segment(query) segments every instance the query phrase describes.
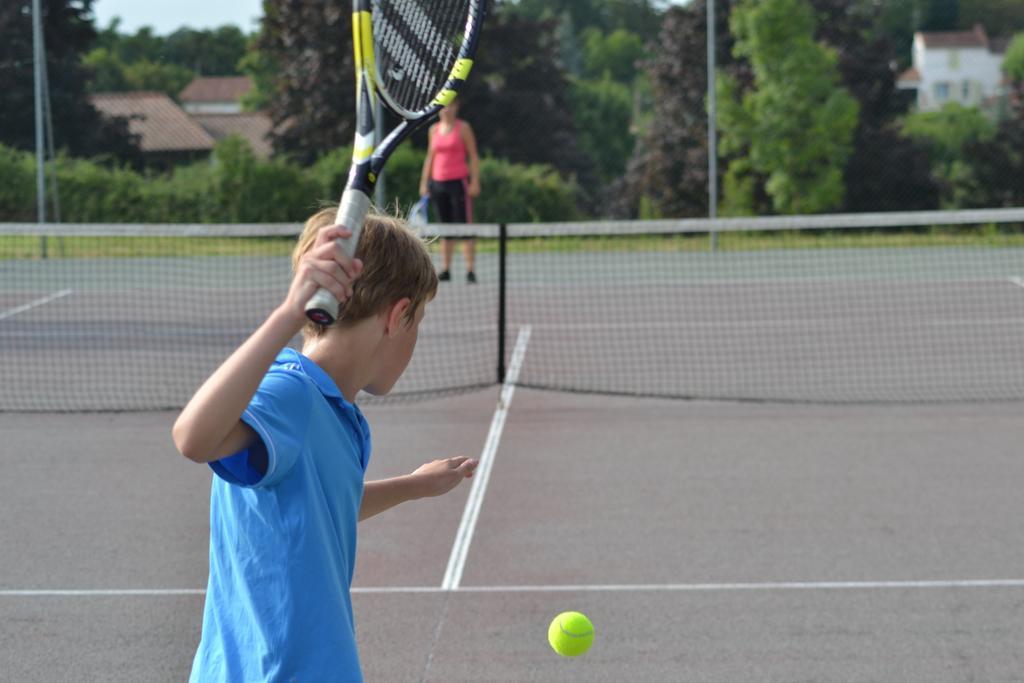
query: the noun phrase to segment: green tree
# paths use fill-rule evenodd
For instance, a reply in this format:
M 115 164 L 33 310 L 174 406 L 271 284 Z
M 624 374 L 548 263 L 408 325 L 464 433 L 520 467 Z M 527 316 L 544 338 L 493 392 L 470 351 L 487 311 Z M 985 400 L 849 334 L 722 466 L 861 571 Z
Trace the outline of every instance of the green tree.
M 255 34 L 248 40 L 245 54 L 239 62 L 239 70 L 251 79 L 253 86 L 243 97 L 242 102 L 243 108 L 247 111 L 260 111 L 269 109 L 273 95 L 277 88 L 277 76 L 280 71 L 275 58 L 267 51 L 260 49 L 260 34 Z
M 970 30 L 977 24 L 982 24 L 990 35 L 1005 36 L 1024 30 L 1024 4 L 1019 0 L 959 0 L 959 18 L 958 23 L 961 29 Z
M 590 28 L 582 33 L 583 49 L 583 74 L 591 78 L 600 78 L 606 73 L 617 82 L 629 84 L 635 79 L 637 72 L 637 64 L 646 55 L 642 37 L 625 29 L 617 29 L 607 34 L 596 28 Z
M 265 0 L 261 28 L 255 46 L 267 61 L 278 66 L 271 93 L 266 93 L 270 100 L 269 112 L 273 120 L 275 133 L 274 144 L 276 151 L 288 154 L 301 163 L 311 163 L 330 150 L 350 144 L 354 133 L 354 64 L 351 43 L 351 6 L 341 0 Z
M 419 181 L 426 153 L 424 149 L 417 148 L 406 142 L 398 147 L 389 160 L 384 175 L 386 192 L 383 209 L 404 214 L 419 198 Z M 345 185 L 352 160 L 351 146 L 329 151 L 310 167 L 309 173 L 316 181 L 320 188 L 320 196 L 330 201 L 337 202 Z
M 632 98 L 629 88 L 607 77 L 599 80 L 575 80 L 570 89 L 570 101 L 582 148 L 596 164 L 602 181 L 608 183 L 623 174 L 634 145 L 634 137 L 630 130 L 632 111 Z
M 967 207 L 1018 207 L 1024 205 L 1024 185 L 1021 181 L 1024 176 L 1024 108 L 1018 108 L 1013 116 L 1002 119 L 991 139 L 978 139 L 965 142 L 963 148 L 964 163 L 971 171 L 968 185 L 959 188 L 958 199 L 961 205 Z
M 741 96 L 736 79 L 726 75 L 719 80 L 723 153 L 733 157 L 726 175 L 726 204 L 733 212 L 746 213 L 754 210 L 754 173 L 766 176 L 764 188 L 779 213 L 807 213 L 824 211 L 842 206 L 844 198 L 843 170 L 851 153 L 851 143 L 858 116 L 858 102 L 840 85 L 836 53 L 814 41 L 815 22 L 811 6 L 804 0 L 742 0 L 734 9 L 729 23 L 736 38 L 735 55 L 748 59 L 754 71 L 754 89 Z
M 228 222 L 243 222 L 288 220 L 289 209 L 294 213 L 294 207 L 304 207 L 308 214 L 316 207 L 318 187 L 315 182 L 304 174 L 302 169 L 282 159 L 263 161 L 256 157 L 245 140 L 230 135 L 216 144 L 213 156 L 211 192 L 218 202 L 218 215 Z
M 576 31 L 569 13 L 565 12 L 558 19 L 555 31 L 555 35 L 559 45 L 560 60 L 563 70 L 572 76 L 580 76 L 582 72 L 582 56 Z
M 0 144 L 0 221 L 9 222 L 18 222 L 34 220 L 36 216 L 35 195 L 36 191 L 35 178 L 35 161 L 31 155 Z
M 903 128 L 905 134 L 927 145 L 930 153 L 933 174 L 942 188 L 943 205 L 950 208 L 973 205 L 972 195 L 976 193 L 977 179 L 974 165 L 964 157 L 968 146 L 989 143 L 996 137 L 997 126 L 979 110 L 951 102 L 936 112 L 915 112 L 906 118 Z
M 1003 63 L 1003 69 L 1007 77 L 1009 88 L 1007 100 L 1009 112 L 1002 119 L 1001 123 L 1006 124 L 1014 131 L 1001 130 L 999 135 L 1017 139 L 1021 134 L 1012 126 L 1016 125 L 1024 128 L 1024 32 L 1016 35 L 1009 44 Z
M 878 21 L 873 30 L 877 36 L 886 38 L 893 46 L 901 66 L 905 67 L 910 64 L 913 35 L 915 31 L 949 31 L 957 29 L 958 22 L 962 23 L 963 14 L 960 10 L 960 5 L 971 0 L 887 0 L 876 4 L 875 8 L 879 11 Z M 1007 0 L 1014 3 L 1019 0 Z
M 535 21 L 556 18 L 567 14 L 576 30 L 581 32 L 589 28 L 596 28 L 606 33 L 620 28 L 640 36 L 645 40 L 652 39 L 658 34 L 663 8 L 668 3 L 651 0 L 519 0 L 515 2 L 506 2 L 499 5 L 498 11 L 505 14 L 512 14 Z
M 80 57 L 91 48 L 96 36 L 92 20 L 92 0 L 42 0 L 42 15 L 55 145 L 77 155 L 109 155 L 128 160 L 137 160 L 138 151 L 123 119 L 107 120 L 90 104 L 86 90 L 87 72 Z M 0 6 L 0 132 L 0 143 L 20 149 L 33 149 L 35 137 L 32 20 L 30 0 L 9 0 Z
M 178 65 L 153 62 L 148 59 L 144 59 L 126 64 L 106 48 L 96 48 L 83 57 L 83 64 L 91 70 L 93 75 L 88 84 L 91 92 L 109 92 L 143 90 L 163 91 L 175 99 L 180 92 L 196 75 L 191 70 Z
M 928 31 L 946 31 L 955 29 L 960 16 L 959 0 L 915 0 L 915 30 Z
M 960 158 L 963 147 L 968 142 L 991 139 L 995 131 L 995 125 L 978 109 L 961 105 L 955 102 L 949 102 L 941 110 L 933 112 L 915 112 L 907 117 L 904 126 L 904 132 L 912 137 L 920 139 L 928 144 L 934 160 L 944 164 L 951 164 Z
M 502 159 L 484 158 L 481 162 L 481 181 L 484 186 L 491 189 L 482 194 L 479 200 L 474 203 L 474 217 L 481 222 L 541 222 L 578 220 L 581 216 L 578 207 L 578 187 L 573 179 L 566 180 L 556 169 L 544 164 L 514 164 Z
M 98 35 L 97 46 L 83 58 L 83 64 L 93 72 L 88 87 L 91 92 L 142 90 L 162 91 L 175 98 L 196 75 L 239 75 L 246 50 L 247 37 L 235 26 L 225 26 L 210 30 L 180 29 L 166 37 L 155 35 L 151 27 L 142 27 L 134 34 L 122 34 L 118 31 L 120 23 L 116 18 Z
M 168 63 L 189 69 L 201 75 L 218 76 L 240 75 L 239 64 L 246 53 L 247 37 L 237 26 L 226 25 L 217 28 L 206 30 L 196 30 L 188 28 L 182 28 L 166 36 L 160 57 Z
M 123 34 L 119 32 L 120 20 L 116 18 L 98 35 L 97 48 L 103 48 L 126 66 L 141 62 L 180 67 L 196 74 L 222 76 L 239 74 L 239 62 L 245 54 L 248 38 L 237 26 L 226 25 L 218 28 L 198 30 L 184 27 L 165 37 L 156 35 L 151 27 L 142 27 L 133 34 Z
M 143 60 L 125 66 L 124 74 L 130 90 L 152 90 L 163 91 L 171 97 L 176 99 L 179 93 L 191 82 L 195 75 L 192 71 L 184 67 L 173 64 L 162 64 Z
M 664 217 L 705 216 L 708 211 L 708 140 L 706 100 L 707 84 L 706 20 L 707 16 L 705 0 L 695 0 L 688 5 L 671 7 L 664 14 L 660 33 L 652 48 L 652 56 L 645 66 L 650 92 L 652 113 L 645 119 L 644 129 L 629 161 L 616 213 L 623 216 Z M 735 77 L 739 83 L 748 84 L 753 80 L 748 67 L 733 57 L 733 38 L 728 29 L 728 17 L 735 0 L 716 0 L 716 58 L 722 71 Z
M 124 64 L 105 47 L 96 47 L 82 58 L 83 65 L 92 73 L 88 85 L 90 92 L 112 92 L 129 90 L 124 71 Z
M 884 40 L 893 46 L 899 68 L 904 69 L 911 64 L 914 27 L 914 0 L 891 0 L 881 5 L 879 16 L 874 29 L 874 37 Z
M 882 11 L 881 6 L 872 0 L 810 0 L 816 16 L 818 40 L 836 50 L 842 84 L 858 101 L 860 112 L 858 124 L 854 135 L 853 150 L 844 172 L 845 198 L 844 211 L 919 210 L 937 208 L 939 199 L 938 187 L 932 178 L 926 147 L 899 132 L 902 119 L 912 103 L 912 93 L 896 88 L 896 74 L 891 65 L 895 59 L 892 44 L 874 31 Z
M 1024 83 L 1024 33 L 1020 33 L 1014 36 L 1007 49 L 1002 66 L 1003 70 L 1012 83 L 1019 85 Z
M 151 27 L 142 27 L 133 34 L 120 34 L 120 19 L 115 17 L 97 36 L 96 47 L 104 48 L 124 63 L 129 63 L 144 60 L 156 61 L 160 59 L 164 44 L 164 39 L 156 35 Z
M 488 155 L 521 164 L 548 164 L 567 176 L 574 176 L 586 191 L 583 201 L 587 204 L 597 194 L 599 182 L 593 161 L 582 148 L 570 101 L 570 86 L 567 76 L 561 67 L 559 42 L 556 35 L 557 20 L 536 21 L 511 13 L 497 13 L 489 18 L 473 70 L 462 99 L 460 115 L 472 124 L 481 150 Z
M 573 181 L 564 179 L 554 168 L 544 165 L 515 164 L 486 156 L 481 159 L 481 182 L 486 191 L 473 203 L 474 218 L 481 222 L 511 222 L 572 220 L 580 217 L 577 207 L 577 186 Z M 407 143 L 400 146 L 389 161 L 386 171 L 386 210 L 405 213 L 418 198 L 419 178 L 426 152 Z M 321 186 L 321 195 L 336 201 L 336 196 L 344 185 L 351 161 L 351 148 L 347 147 L 331 151 L 310 168 L 309 173 Z

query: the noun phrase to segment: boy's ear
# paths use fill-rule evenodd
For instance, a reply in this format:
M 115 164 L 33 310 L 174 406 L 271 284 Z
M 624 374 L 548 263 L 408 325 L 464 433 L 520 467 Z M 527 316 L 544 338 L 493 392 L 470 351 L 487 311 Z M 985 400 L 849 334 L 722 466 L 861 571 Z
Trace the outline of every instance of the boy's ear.
M 385 334 L 390 337 L 395 336 L 406 323 L 406 318 L 411 302 L 410 298 L 404 297 L 393 304 L 387 312 L 387 317 L 385 330 Z

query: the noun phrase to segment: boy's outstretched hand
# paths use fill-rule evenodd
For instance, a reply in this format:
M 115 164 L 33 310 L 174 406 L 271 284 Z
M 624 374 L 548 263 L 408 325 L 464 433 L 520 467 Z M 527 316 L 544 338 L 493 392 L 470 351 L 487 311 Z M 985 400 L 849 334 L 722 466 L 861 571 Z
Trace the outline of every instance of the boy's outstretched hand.
M 473 459 L 463 456 L 457 456 L 433 461 L 418 467 L 410 476 L 416 479 L 422 497 L 432 497 L 442 495 L 448 492 L 458 485 L 462 480 L 472 477 L 479 462 L 478 459 Z
M 361 521 L 367 519 L 404 502 L 422 498 L 440 496 L 452 490 L 464 479 L 472 477 L 478 464 L 478 460 L 459 456 L 427 462 L 410 474 L 393 478 L 366 482 L 359 517 Z
M 320 230 L 313 245 L 299 260 L 284 306 L 291 314 L 304 321 L 306 304 L 319 287 L 323 287 L 332 293 L 339 303 L 346 301 L 352 296 L 352 283 L 362 273 L 363 265 L 362 260 L 349 257 L 335 240 L 350 237 L 352 232 L 344 226 L 334 225 Z

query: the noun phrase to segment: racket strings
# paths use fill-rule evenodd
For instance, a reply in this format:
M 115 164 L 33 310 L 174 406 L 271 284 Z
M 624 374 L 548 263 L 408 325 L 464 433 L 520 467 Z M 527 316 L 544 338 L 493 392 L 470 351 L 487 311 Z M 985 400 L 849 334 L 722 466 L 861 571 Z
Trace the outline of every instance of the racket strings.
M 373 26 L 378 67 L 379 85 L 399 106 L 413 112 L 426 108 L 443 87 L 459 53 L 470 8 L 470 0 L 377 0 L 373 7 Z

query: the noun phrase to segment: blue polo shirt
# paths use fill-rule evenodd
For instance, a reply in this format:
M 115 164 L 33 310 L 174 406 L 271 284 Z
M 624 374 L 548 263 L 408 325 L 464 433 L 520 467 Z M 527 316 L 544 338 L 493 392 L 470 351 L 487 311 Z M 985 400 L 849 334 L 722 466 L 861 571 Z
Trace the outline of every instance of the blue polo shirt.
M 362 681 L 349 592 L 355 563 L 357 521 L 370 449 L 369 427 L 357 407 L 345 400 L 333 380 L 311 360 L 290 348 L 279 354 L 242 417 L 260 436 L 256 446 L 210 464 L 212 469 L 210 567 L 201 638 L 191 673 L 192 682 L 321 681 Z

